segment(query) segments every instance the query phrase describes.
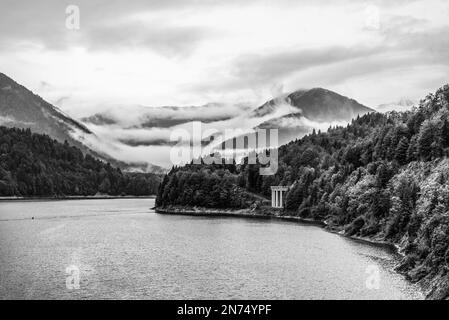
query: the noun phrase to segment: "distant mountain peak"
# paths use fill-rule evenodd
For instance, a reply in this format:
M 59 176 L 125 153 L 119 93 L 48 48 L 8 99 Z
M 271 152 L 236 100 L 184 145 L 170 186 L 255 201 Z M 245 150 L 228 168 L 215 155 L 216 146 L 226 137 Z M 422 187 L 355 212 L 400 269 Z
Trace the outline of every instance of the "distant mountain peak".
M 416 104 L 416 102 L 408 98 L 402 97 L 397 103 L 398 105 L 403 106 L 412 106 Z
M 253 111 L 253 116 L 265 116 L 276 111 L 278 105 L 286 103 L 290 105 L 295 109 L 294 113 L 300 113 L 310 120 L 323 122 L 340 121 L 349 121 L 355 116 L 364 114 L 369 112 L 373 112 L 374 110 L 363 105 L 354 100 L 327 89 L 317 87 L 307 90 L 298 90 L 279 98 L 279 97 L 272 99 Z
M 379 112 L 400 111 L 407 111 L 411 109 L 414 106 L 418 104 L 417 102 L 413 100 L 406 97 L 402 97 L 397 101 L 389 103 L 382 104 L 376 107 L 376 108 Z
M 42 133 L 51 135 L 60 140 L 65 139 L 65 134 L 61 131 L 77 129 L 87 134 L 93 133 L 87 127 L 70 117 L 58 108 L 47 102 L 43 99 L 15 81 L 3 73 L 0 73 L 0 105 L 0 115 L 9 118 L 14 119 L 19 123 L 33 124 L 31 129 L 38 133 Z

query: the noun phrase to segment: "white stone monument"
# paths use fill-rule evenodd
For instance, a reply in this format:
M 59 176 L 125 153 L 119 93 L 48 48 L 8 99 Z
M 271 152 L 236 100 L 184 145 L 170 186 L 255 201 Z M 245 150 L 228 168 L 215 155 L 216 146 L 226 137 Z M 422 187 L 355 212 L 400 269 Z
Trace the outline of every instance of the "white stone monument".
M 285 186 L 271 186 L 272 196 L 271 198 L 272 202 L 272 207 L 275 208 L 283 208 L 284 206 L 284 192 L 288 191 L 289 188 Z

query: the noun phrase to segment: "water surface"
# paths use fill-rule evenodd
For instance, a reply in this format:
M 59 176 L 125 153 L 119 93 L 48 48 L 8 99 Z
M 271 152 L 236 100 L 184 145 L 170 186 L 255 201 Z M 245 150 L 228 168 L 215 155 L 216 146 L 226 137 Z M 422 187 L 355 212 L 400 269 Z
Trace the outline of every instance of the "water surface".
M 386 249 L 358 242 L 329 233 L 318 227 L 283 221 L 236 218 L 218 218 L 160 215 L 153 212 L 154 199 L 107 199 L 103 200 L 30 201 L 0 202 L 0 298 L 35 299 L 217 299 L 416 299 L 423 298 L 416 288 L 392 270 L 398 258 Z M 67 268 L 72 266 L 79 269 L 80 275 L 79 289 L 67 289 Z

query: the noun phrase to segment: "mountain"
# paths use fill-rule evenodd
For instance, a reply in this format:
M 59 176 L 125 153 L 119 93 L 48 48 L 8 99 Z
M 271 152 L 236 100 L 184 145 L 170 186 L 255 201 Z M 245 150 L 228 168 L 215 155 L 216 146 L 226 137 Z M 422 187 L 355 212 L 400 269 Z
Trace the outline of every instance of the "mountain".
M 73 138 L 71 133 L 78 131 L 85 134 L 93 134 L 87 127 L 66 115 L 56 107 L 50 104 L 44 100 L 2 73 L 0 73 L 0 124 L 11 127 L 28 128 L 37 133 L 47 134 L 62 142 L 66 140 L 72 144 L 82 148 L 85 148 L 81 143 Z
M 363 105 L 354 100 L 329 90 L 321 88 L 316 88 L 308 90 L 299 90 L 292 93 L 280 96 L 268 101 L 251 112 L 248 117 L 261 119 L 261 122 L 253 129 L 278 129 L 278 135 L 279 145 L 287 143 L 315 130 L 328 130 L 329 126 L 342 125 L 346 124 L 359 115 L 363 115 L 370 112 L 374 112 L 374 110 Z
M 329 90 L 321 88 L 315 88 L 308 90 L 299 90 L 282 97 L 279 97 L 269 101 L 255 110 L 252 115 L 260 117 L 275 112 L 278 106 L 285 104 L 291 106 L 297 115 L 305 117 L 310 120 L 318 122 L 347 121 L 359 115 L 365 114 L 374 110 L 363 105 L 354 100 Z
M 358 115 L 362 115 L 373 110 L 353 100 L 326 89 L 315 88 L 313 89 L 296 91 L 287 95 L 280 96 L 268 101 L 261 106 L 252 109 L 248 104 L 238 104 L 210 103 L 198 106 L 175 107 L 177 106 L 147 107 L 139 106 L 111 107 L 104 111 L 81 119 L 84 124 L 99 131 L 105 131 L 109 137 L 116 136 L 116 141 L 132 147 L 170 146 L 170 130 L 179 127 L 186 129 L 194 121 L 199 121 L 211 128 L 220 130 L 223 126 L 227 128 L 251 129 L 264 128 L 279 128 L 281 144 L 288 142 L 316 129 L 327 129 L 329 125 L 341 124 L 346 123 Z
M 85 196 L 106 195 L 116 196 L 123 195 L 143 196 L 155 194 L 160 182 L 160 176 L 153 174 L 140 174 L 124 173 L 120 170 L 93 157 L 88 154 L 84 155 L 81 150 L 66 143 L 61 143 L 46 135 L 31 133 L 31 129 L 8 128 L 0 125 L 0 197 L 8 196 L 37 197 Z
M 401 98 L 399 101 L 390 103 L 382 104 L 380 105 L 375 108 L 378 112 L 385 112 L 396 111 L 400 112 L 407 111 L 411 110 L 413 106 L 414 106 L 418 104 L 414 101 L 410 99 L 406 98 Z
M 421 285 L 428 299 L 449 299 L 449 275 L 448 271 L 449 235 L 449 85 L 445 85 L 421 101 L 419 106 L 410 112 L 381 113 L 370 112 L 351 121 L 349 125 L 333 127 L 324 132 L 314 132 L 278 148 L 277 171 L 272 175 L 260 175 L 260 164 L 248 164 L 247 160 L 240 164 L 197 165 L 193 164 L 173 168 L 163 179 L 156 201 L 157 209 L 185 211 L 218 209 L 224 212 L 231 208 L 250 215 L 296 217 L 323 222 L 328 230 L 356 238 L 396 246 L 404 256 L 397 267 L 397 271 L 403 274 L 410 280 Z M 249 192 L 270 198 L 272 186 L 289 186 L 285 196 L 285 208 L 274 209 L 260 201 L 242 196 Z
M 47 134 L 61 142 L 67 141 L 83 151 L 127 171 L 165 173 L 164 169 L 152 163 L 167 167 L 171 166 L 170 151 L 173 147 L 172 134 L 176 129 L 186 130 L 193 135 L 193 121 L 200 121 L 204 130 L 215 129 L 221 132 L 229 128 L 236 128 L 246 130 L 265 128 L 276 128 L 279 132 L 279 143 L 283 144 L 301 137 L 314 129 L 327 130 L 328 127 L 347 123 L 357 115 L 373 111 L 353 100 L 328 90 L 320 88 L 296 91 L 273 99 L 255 108 L 246 103 L 233 104 L 213 103 L 197 106 L 175 107 L 177 106 L 147 107 L 138 105 L 124 106 L 112 106 L 102 111 L 83 118 L 79 121 L 71 118 L 60 110 L 3 74 L 0 74 L 0 125 L 11 127 L 29 128 L 34 132 Z
M 80 122 L 65 114 L 59 109 L 2 73 L 0 73 L 0 125 L 8 127 L 12 127 L 28 129 L 36 133 L 47 134 L 60 142 L 66 141 L 71 145 L 75 146 L 83 152 L 110 163 L 124 170 L 162 173 L 166 171 L 157 166 L 152 166 L 145 162 L 131 161 L 130 162 L 117 160 L 99 148 L 93 148 L 88 141 L 99 140 L 95 133 Z M 101 142 L 96 145 L 102 145 Z
M 245 123 L 245 117 L 252 108 L 246 103 L 229 104 L 225 103 L 208 103 L 200 106 L 170 106 L 152 107 L 137 105 L 115 106 L 106 106 L 101 110 L 92 115 L 84 117 L 80 120 L 98 135 L 98 137 L 108 145 L 114 148 L 113 152 L 122 159 L 149 161 L 168 168 L 172 167 L 171 151 L 178 141 L 172 139 L 173 135 L 180 130 L 190 133 L 191 138 L 193 134 L 194 122 L 201 122 L 201 130 L 208 128 L 219 130 L 223 128 L 240 128 L 242 123 Z M 187 138 L 188 134 L 183 135 Z

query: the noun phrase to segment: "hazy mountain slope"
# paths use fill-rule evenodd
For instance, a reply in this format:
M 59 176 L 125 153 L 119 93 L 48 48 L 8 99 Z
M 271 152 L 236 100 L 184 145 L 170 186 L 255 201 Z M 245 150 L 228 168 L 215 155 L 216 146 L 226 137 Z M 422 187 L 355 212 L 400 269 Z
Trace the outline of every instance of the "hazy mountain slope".
M 250 113 L 250 117 L 257 117 L 264 120 L 253 129 L 278 129 L 278 135 L 279 145 L 287 143 L 313 131 L 313 129 L 320 130 L 327 130 L 330 126 L 343 125 L 351 121 L 352 119 L 370 112 L 374 112 L 374 110 L 363 105 L 354 100 L 329 90 L 321 88 L 316 88 L 308 90 L 301 90 L 272 99 L 257 108 Z
M 344 121 L 348 121 L 356 116 L 365 114 L 374 110 L 363 105 L 354 100 L 329 90 L 321 88 L 315 88 L 308 90 L 302 90 L 296 91 L 284 97 L 280 97 L 267 102 L 252 113 L 256 116 L 262 116 L 271 113 L 276 110 L 276 106 L 284 103 L 290 105 L 295 108 L 297 113 L 313 121 L 321 122 Z
M 390 103 L 382 104 L 376 107 L 376 111 L 381 112 L 397 111 L 400 112 L 407 111 L 411 110 L 413 106 L 417 105 L 417 103 L 410 99 L 406 98 L 403 98 L 399 100 L 400 101 Z
M 342 125 L 347 123 L 352 119 L 358 116 L 375 111 L 351 99 L 329 90 L 321 88 L 315 88 L 308 90 L 302 90 L 296 91 L 286 96 L 277 98 L 269 101 L 254 111 L 254 114 L 263 115 L 275 114 L 278 109 L 286 109 L 286 106 L 290 108 L 287 114 L 275 117 L 264 122 L 257 126 L 257 128 L 266 129 L 278 129 L 279 144 L 281 145 L 301 137 L 305 134 L 312 132 L 313 129 L 320 130 L 327 130 L 328 126 Z
M 153 166 L 143 162 L 126 162 L 115 159 L 99 149 L 94 149 L 87 145 L 87 140 L 96 138 L 95 134 L 83 124 L 73 119 L 54 106 L 4 74 L 0 72 L 0 124 L 7 127 L 28 128 L 33 132 L 43 134 L 47 134 L 60 142 L 66 141 L 71 145 L 76 146 L 84 152 L 110 163 L 124 170 L 143 171 L 148 171 L 162 173 L 163 169 L 157 166 Z
M 200 106 L 176 107 L 145 107 L 137 105 L 124 108 L 116 106 L 82 119 L 84 123 L 74 120 L 52 105 L 3 74 L 0 74 L 0 124 L 11 127 L 29 128 L 34 132 L 47 134 L 61 142 L 66 140 L 83 151 L 125 170 L 155 172 L 162 172 L 165 170 L 149 163 L 157 163 L 167 167 L 171 166 L 169 155 L 172 146 L 171 135 L 175 129 L 181 128 L 190 132 L 192 128 L 192 121 L 202 121 L 204 128 L 215 129 L 221 132 L 226 129 L 237 128 L 246 131 L 256 128 L 279 128 L 279 143 L 283 144 L 301 137 L 315 129 L 326 130 L 330 125 L 345 124 L 358 114 L 363 114 L 372 110 L 350 99 L 328 90 L 319 88 L 299 91 L 272 99 L 256 109 L 250 108 L 248 104 L 233 104 L 211 103 Z
M 26 128 L 30 128 L 33 132 L 49 134 L 51 136 L 60 141 L 66 140 L 78 146 L 82 145 L 79 141 L 75 141 L 70 135 L 70 132 L 78 130 L 86 134 L 93 134 L 88 128 L 64 114 L 57 108 L 44 100 L 2 73 L 0 73 L 0 124 L 7 126 Z

